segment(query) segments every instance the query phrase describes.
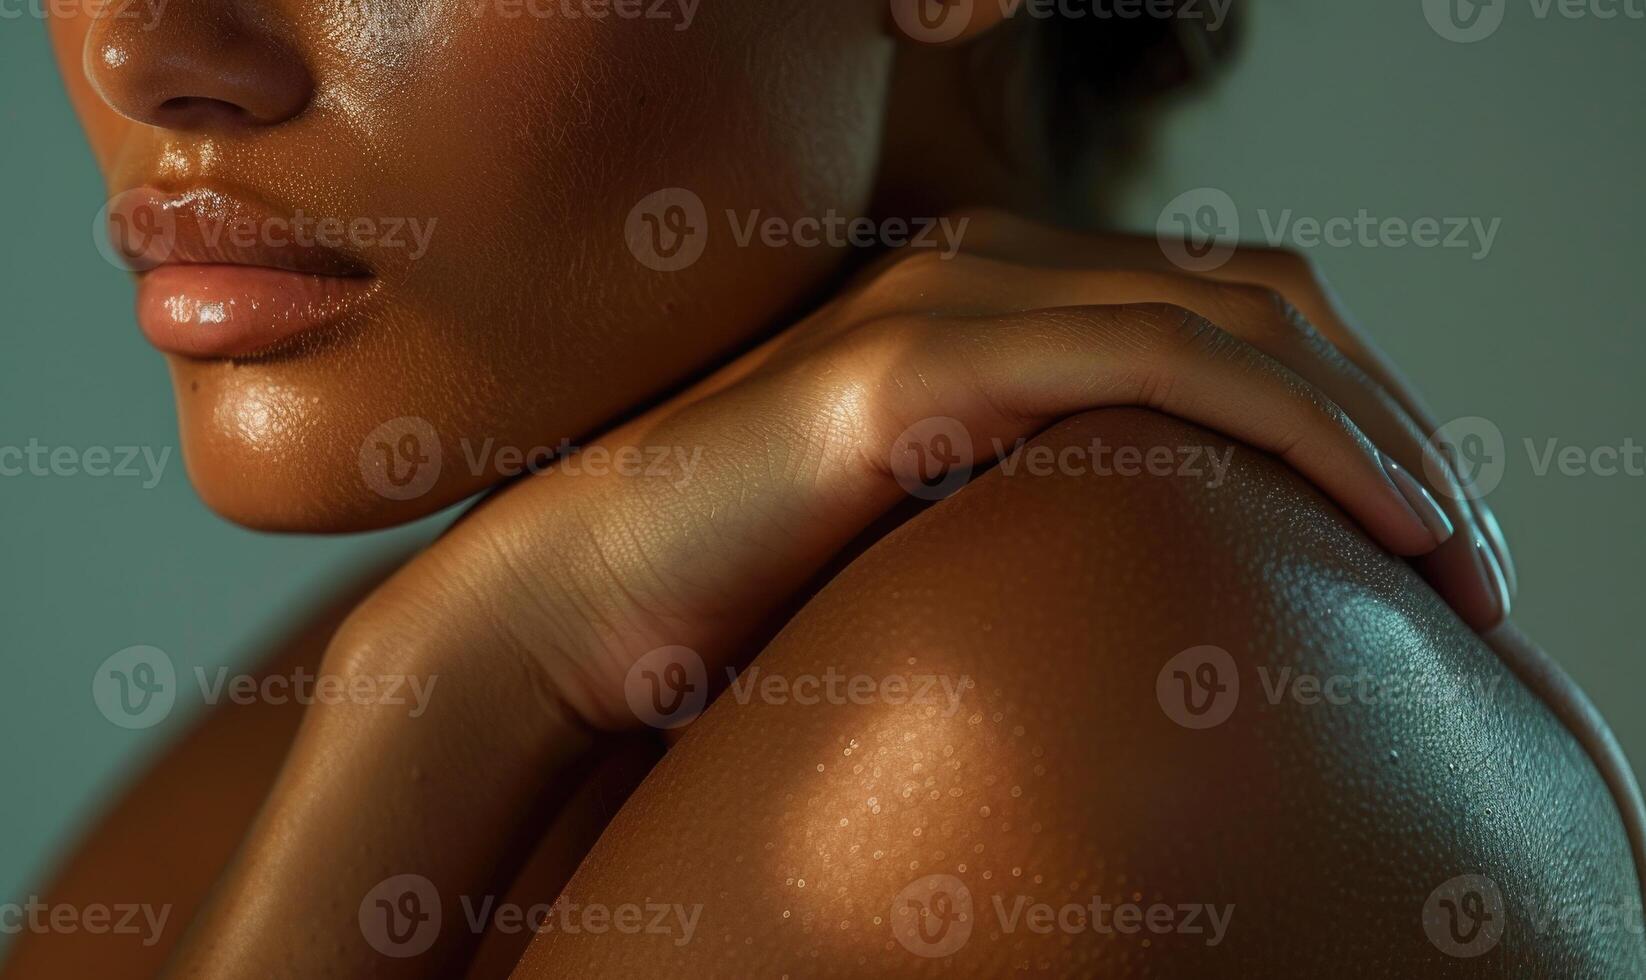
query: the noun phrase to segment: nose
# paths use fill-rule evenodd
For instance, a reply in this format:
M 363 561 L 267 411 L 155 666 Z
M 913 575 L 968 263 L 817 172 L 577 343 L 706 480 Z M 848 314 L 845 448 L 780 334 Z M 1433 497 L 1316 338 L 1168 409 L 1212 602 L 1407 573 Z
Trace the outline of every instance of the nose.
M 131 120 L 157 127 L 186 131 L 219 130 L 277 125 L 300 114 L 312 99 L 313 80 L 289 37 L 281 37 L 270 19 L 247 9 L 246 0 L 167 0 L 146 13 L 144 4 L 118 4 L 101 14 L 87 33 L 83 68 L 93 88 L 112 109 Z

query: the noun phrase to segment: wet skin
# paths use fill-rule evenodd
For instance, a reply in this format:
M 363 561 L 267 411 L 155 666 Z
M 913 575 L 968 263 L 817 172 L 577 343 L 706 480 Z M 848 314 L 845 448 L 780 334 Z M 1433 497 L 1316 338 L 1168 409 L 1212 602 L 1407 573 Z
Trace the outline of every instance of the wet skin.
M 358 530 L 410 520 L 500 482 L 500 474 L 446 466 L 428 492 L 400 501 L 362 480 L 361 445 L 387 420 L 421 417 L 446 445 L 691 447 L 708 462 L 690 487 L 553 472 L 514 483 L 289 654 L 337 675 L 438 674 L 442 693 L 418 724 L 374 707 L 316 705 L 274 774 L 292 718 L 264 710 L 213 720 L 96 833 L 86 855 L 178 851 L 195 821 L 250 828 L 231 862 L 228 833 L 203 842 L 172 894 L 195 925 L 126 961 L 132 975 L 214 976 L 504 974 L 527 938 L 493 929 L 479 947 L 455 910 L 427 955 L 385 959 L 358 925 L 361 897 L 387 875 L 425 874 L 447 898 L 502 890 L 536 848 L 515 893 L 550 900 L 648 761 L 624 684 L 650 649 L 684 643 L 718 667 L 884 674 L 918 651 L 945 650 L 991 708 L 975 726 L 889 706 L 836 712 L 720 703 L 675 747 L 583 864 L 566 901 L 615 905 L 651 894 L 704 909 L 697 943 L 546 933 L 519 961 L 522 975 L 774 970 L 861 975 L 961 969 L 986 976 L 1025 961 L 1113 973 L 1322 968 L 1347 947 L 1366 970 L 1481 971 L 1508 963 L 1554 976 L 1640 970 L 1639 936 L 1575 932 L 1507 936 L 1495 957 L 1451 961 L 1423 937 L 1423 897 L 1455 874 L 1488 873 L 1522 903 L 1583 902 L 1637 893 L 1638 794 L 1582 700 L 1504 631 L 1492 635 L 1501 662 L 1469 631 L 1501 627 L 1515 579 L 1498 527 L 1424 443 L 1432 422 L 1296 259 L 1254 251 L 1207 277 L 1172 269 L 1153 242 L 1058 233 L 993 211 L 972 211 L 963 255 L 890 254 L 847 281 L 844 249 L 742 248 L 722 234 L 689 270 L 662 275 L 638 262 L 619 232 L 633 203 L 661 187 L 691 187 L 708 205 L 783 217 L 1046 202 L 1001 164 L 965 101 L 963 48 L 932 50 L 895 38 L 883 2 L 719 4 L 682 32 L 663 24 L 508 18 L 445 5 L 174 1 L 159 21 L 53 19 L 53 43 L 113 195 L 148 186 L 180 215 L 422 220 L 427 239 L 296 254 L 281 248 L 195 254 L 139 276 L 143 327 L 168 353 L 191 477 L 211 507 L 266 530 Z M 985 888 L 1017 868 L 1058 900 L 1132 886 L 1238 906 L 1244 928 L 1214 948 L 978 935 L 951 959 L 908 956 L 881 915 L 911 879 L 936 867 Z M 1174 651 L 1210 642 L 1256 664 L 1329 672 L 1344 659 L 1396 679 L 1464 667 L 1502 679 L 1503 700 L 1435 711 L 1252 712 L 1209 734 L 1169 728 L 1152 683 Z M 894 533 L 909 472 L 894 439 L 911 421 L 957 418 L 978 441 L 1095 436 L 1141 449 L 1216 444 L 1238 450 L 1225 489 L 1192 480 L 984 479 Z M 142 887 L 155 866 L 83 857 L 61 880 L 69 894 Z M 909 747 L 954 761 L 938 799 L 865 816 L 861 800 L 932 778 Z M 26 976 L 56 975 L 93 948 L 30 936 L 11 961 Z M 853 740 L 894 753 L 871 787 L 821 761 Z M 183 782 L 213 788 L 171 836 L 142 829 Z M 201 779 L 241 758 L 264 760 L 233 785 Z M 1014 784 L 1028 802 L 974 803 Z M 962 844 L 1012 863 L 955 859 Z M 1037 766 L 1070 775 L 1036 790 Z

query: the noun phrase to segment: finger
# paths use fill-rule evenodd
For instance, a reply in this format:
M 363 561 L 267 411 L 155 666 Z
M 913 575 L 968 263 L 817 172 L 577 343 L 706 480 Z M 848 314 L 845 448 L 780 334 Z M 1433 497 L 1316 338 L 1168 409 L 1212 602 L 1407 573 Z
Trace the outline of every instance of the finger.
M 1202 302 L 1235 332 L 1295 370 L 1337 402 L 1399 469 L 1391 475 L 1399 485 L 1421 485 L 1436 500 L 1457 532 L 1417 564 L 1420 572 L 1472 628 L 1482 632 L 1507 619 L 1512 601 L 1510 589 L 1479 522 L 1481 515 L 1467 505 L 1465 493 L 1429 438 L 1398 400 L 1316 331 L 1302 315 L 1275 293 L 1262 287 L 1213 286 L 1205 295 L 1184 302 L 1192 308 Z
M 1328 398 L 1352 397 L 1356 408 L 1348 414 L 1358 423 L 1362 414 L 1379 422 L 1379 434 L 1367 433 L 1383 449 L 1382 437 L 1391 437 L 1401 450 L 1389 478 L 1404 491 L 1437 538 L 1444 540 L 1458 523 L 1472 527 L 1471 515 L 1456 484 L 1448 484 L 1445 505 L 1437 506 L 1433 495 L 1416 476 L 1425 472 L 1422 443 L 1406 425 L 1392 424 L 1407 417 L 1397 407 L 1371 393 L 1380 390 L 1312 329 L 1283 318 L 1279 295 L 1257 287 L 1233 287 L 1181 274 L 1126 271 L 1094 273 L 1089 270 L 1030 266 L 972 256 L 958 262 L 910 261 L 884 269 L 862 300 L 872 314 L 925 308 L 958 315 L 1021 313 L 1048 306 L 1093 304 L 1176 303 L 1204 316 L 1288 366 L 1317 387 L 1329 381 Z M 1436 458 L 1430 462 L 1438 472 L 1450 473 Z
M 1204 316 L 1288 367 L 1334 400 L 1393 463 L 1389 475 L 1444 544 L 1419 567 L 1431 584 L 1472 628 L 1487 629 L 1507 616 L 1504 579 L 1497 561 L 1477 555 L 1475 546 L 1488 539 L 1453 472 L 1402 404 L 1319 332 L 1277 292 L 1264 286 L 1222 283 L 1177 273 L 1126 270 L 1095 273 L 1088 270 L 1031 266 L 974 256 L 955 262 L 912 261 L 886 269 L 863 299 L 881 312 L 929 307 L 953 314 L 977 315 L 1019 312 L 1050 305 L 1174 303 Z M 1439 486 L 1428 484 L 1429 473 Z
M 1258 284 L 1281 292 L 1339 351 L 1387 391 L 1430 439 L 1440 423 L 1413 386 L 1366 334 L 1348 321 L 1329 289 L 1306 258 L 1284 250 L 1244 247 L 1237 249 L 1223 266 L 1196 274 L 1216 282 Z M 1174 274 L 1182 272 L 1163 253 L 1156 237 L 1129 235 L 1091 235 L 1054 228 L 1015 216 L 990 211 L 970 223 L 963 245 L 966 255 L 1065 270 L 1132 269 Z M 1510 548 L 1500 524 L 1489 505 L 1475 493 L 1463 493 L 1452 510 L 1470 513 L 1468 524 L 1486 542 L 1511 596 L 1518 591 L 1518 577 Z M 1458 483 L 1452 461 L 1441 459 L 1433 470 L 1414 472 L 1449 472 L 1452 483 Z M 1475 564 L 1448 559 L 1444 564 L 1464 572 Z
M 987 417 L 989 406 L 1004 406 L 1021 417 L 1050 420 L 1087 409 L 1124 405 L 1152 408 L 1214 429 L 1254 447 L 1278 455 L 1336 501 L 1389 550 L 1407 557 L 1432 552 L 1445 537 L 1437 530 L 1439 507 L 1421 487 L 1397 485 L 1377 448 L 1333 400 L 1288 367 L 1205 318 L 1181 307 L 1153 304 L 1134 306 L 1082 306 L 926 323 L 935 352 L 962 360 L 976 390 L 989 393 L 986 404 L 978 404 L 979 426 L 1008 427 Z

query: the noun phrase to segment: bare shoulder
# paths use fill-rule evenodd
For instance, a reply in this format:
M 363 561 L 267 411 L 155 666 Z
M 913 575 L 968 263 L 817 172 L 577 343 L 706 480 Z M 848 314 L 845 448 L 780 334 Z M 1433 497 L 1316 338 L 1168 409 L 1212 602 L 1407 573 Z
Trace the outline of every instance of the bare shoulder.
M 863 975 L 992 975 L 1023 967 L 1101 975 L 1646 975 L 1638 882 L 1620 808 L 1578 736 L 1404 566 L 1375 548 L 1333 507 L 1273 459 L 1146 410 L 1106 410 L 1070 419 L 1030 442 L 1017 457 L 888 535 L 829 583 L 685 737 L 629 802 L 561 898 L 563 905 L 647 900 L 696 912 L 692 934 L 609 936 L 546 928 L 520 968 L 525 977 L 577 969 L 597 977 L 666 968 Z

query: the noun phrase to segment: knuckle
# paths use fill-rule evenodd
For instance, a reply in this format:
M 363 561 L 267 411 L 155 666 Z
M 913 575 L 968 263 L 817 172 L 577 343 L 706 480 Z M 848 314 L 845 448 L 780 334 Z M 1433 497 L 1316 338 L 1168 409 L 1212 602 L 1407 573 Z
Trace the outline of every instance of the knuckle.
M 1223 284 L 1220 288 L 1220 298 L 1223 306 L 1230 311 L 1231 317 L 1272 340 L 1290 345 L 1314 349 L 1319 335 L 1315 327 L 1295 304 L 1280 290 L 1270 284 L 1240 282 Z
M 1170 303 L 1146 303 L 1130 307 L 1164 350 L 1171 353 L 1202 352 L 1216 345 L 1223 336 L 1223 331 L 1208 318 L 1188 308 Z
M 410 612 L 399 603 L 381 593 L 375 594 L 353 610 L 336 631 L 326 649 L 321 666 L 322 674 L 345 679 L 394 673 L 415 673 L 428 667 L 425 648 Z
M 938 318 L 914 313 L 888 313 L 865 317 L 855 324 L 850 336 L 850 346 L 854 353 L 861 353 L 867 350 L 886 352 L 921 352 L 930 348 L 935 342 L 940 329 Z
M 936 303 L 950 283 L 955 283 L 955 276 L 970 274 L 972 262 L 964 253 L 947 256 L 935 249 L 910 247 L 893 254 L 856 290 L 851 300 L 851 309 L 866 319 L 885 312 L 909 308 L 912 302 L 926 296 Z
M 932 289 L 952 280 L 958 273 L 967 270 L 971 264 L 968 257 L 962 253 L 950 255 L 937 249 L 909 246 L 897 252 L 871 284 L 881 288 L 892 286 L 902 289 Z
M 1295 404 L 1305 419 L 1317 427 L 1346 432 L 1358 431 L 1345 410 L 1314 385 L 1298 380 L 1293 388 Z
M 1222 284 L 1220 290 L 1225 302 L 1266 318 L 1272 318 L 1278 315 L 1288 318 L 1295 309 L 1282 292 L 1271 285 L 1263 283 L 1235 282 Z
M 1287 247 L 1255 246 L 1241 251 L 1257 266 L 1271 272 L 1274 277 L 1269 281 L 1296 282 L 1313 281 L 1317 275 L 1313 260 L 1303 252 Z
M 1023 224 L 1023 219 L 1002 208 L 984 205 L 967 205 L 950 210 L 944 217 L 954 222 L 967 221 L 970 226 L 1007 229 Z

